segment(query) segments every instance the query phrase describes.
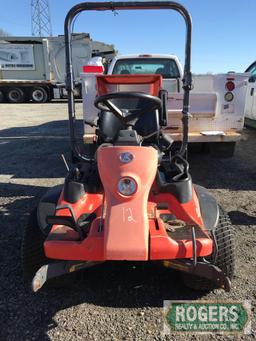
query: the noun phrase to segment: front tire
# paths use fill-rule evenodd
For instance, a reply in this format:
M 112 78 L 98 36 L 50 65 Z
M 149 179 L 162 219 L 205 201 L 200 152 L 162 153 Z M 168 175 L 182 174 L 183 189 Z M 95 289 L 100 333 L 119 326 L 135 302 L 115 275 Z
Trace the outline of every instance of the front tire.
M 220 206 L 220 212 L 219 221 L 215 231 L 215 233 L 218 249 L 215 265 L 221 269 L 226 271 L 226 275 L 228 276 L 230 280 L 233 278 L 234 272 L 234 249 L 233 232 L 233 228 L 230 220 L 228 216 Z M 183 279 L 185 285 L 190 288 L 197 291 L 209 291 L 217 288 L 216 284 L 209 280 L 201 277 L 186 273 L 182 273 Z M 210 256 L 206 259 L 211 263 L 213 263 L 213 258 L 214 257 Z
M 23 277 L 25 281 L 29 281 L 31 282 L 36 272 L 39 268 L 45 264 L 49 263 L 50 260 L 46 257 L 45 257 L 43 245 L 46 237 L 41 231 L 37 221 L 37 209 L 34 209 L 30 215 L 28 223 L 25 228 L 24 231 L 22 243 L 21 258 L 22 263 Z
M 28 223 L 25 227 L 23 237 L 21 251 L 21 262 L 22 266 L 23 278 L 24 282 L 31 284 L 34 277 L 37 271 L 42 266 L 58 260 L 55 260 L 47 258 L 44 253 L 44 241 L 46 240 L 47 236 L 43 234 L 38 224 L 37 215 L 37 207 L 31 212 Z M 54 287 L 58 288 L 69 287 L 74 283 L 74 281 L 77 277 L 77 272 L 69 274 L 63 275 L 59 277 L 53 278 L 45 283 L 44 287 Z

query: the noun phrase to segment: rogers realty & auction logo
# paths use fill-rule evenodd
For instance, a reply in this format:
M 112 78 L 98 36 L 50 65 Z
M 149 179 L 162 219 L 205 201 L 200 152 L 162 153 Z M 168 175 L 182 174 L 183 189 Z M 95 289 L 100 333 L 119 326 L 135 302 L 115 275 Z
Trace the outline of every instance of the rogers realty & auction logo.
M 164 333 L 176 332 L 205 333 L 220 333 L 231 334 L 236 333 L 251 334 L 251 307 L 249 301 L 239 302 L 220 302 L 198 301 L 164 301 L 164 308 L 165 320 Z

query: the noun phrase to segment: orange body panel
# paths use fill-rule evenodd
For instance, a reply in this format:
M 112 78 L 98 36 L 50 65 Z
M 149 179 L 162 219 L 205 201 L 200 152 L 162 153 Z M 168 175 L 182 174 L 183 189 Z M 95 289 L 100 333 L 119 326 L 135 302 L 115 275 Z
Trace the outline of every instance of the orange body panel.
M 158 159 L 157 149 L 150 147 L 143 147 L 133 146 L 128 148 L 124 146 L 112 146 L 98 148 L 97 157 L 99 173 L 105 190 L 106 208 L 106 213 L 104 221 L 104 241 L 105 259 L 114 260 L 148 260 L 148 254 L 149 226 L 147 212 L 147 204 L 149 192 L 156 175 Z M 134 179 L 137 184 L 137 190 L 132 196 L 123 196 L 118 191 L 118 182 L 123 177 L 128 177 Z M 120 161 L 120 154 L 127 152 L 127 148 L 133 156 L 133 160 L 127 164 Z
M 93 222 L 88 237 L 82 241 L 54 240 L 47 240 L 44 244 L 45 253 L 47 257 L 55 259 L 78 260 L 92 260 L 99 261 L 108 260 L 105 256 L 105 228 L 102 232 L 99 228 L 101 218 L 97 217 Z M 187 258 L 191 258 L 193 253 L 193 248 L 191 240 L 187 240 L 185 239 L 176 241 L 169 237 L 165 230 L 163 222 L 159 217 L 160 213 L 173 213 L 177 207 L 172 206 L 173 211 L 160 211 L 156 210 L 156 203 L 152 202 L 148 202 L 147 214 L 150 218 L 148 219 L 149 229 L 148 233 L 149 260 L 172 259 Z M 197 256 L 201 257 L 209 255 L 212 253 L 213 246 L 211 238 L 197 238 Z M 175 198 L 172 195 L 168 194 L 168 199 L 170 203 L 175 202 Z M 120 259 L 126 259 L 124 251 L 119 248 L 120 252 Z M 144 260 L 145 256 L 140 259 L 132 257 L 132 260 Z M 81 210 L 80 214 L 86 212 L 85 206 Z M 52 229 L 53 232 L 57 227 L 55 224 Z M 189 214 L 193 214 L 193 209 L 191 209 Z M 125 244 L 126 239 L 124 238 L 122 244 Z M 190 202 L 191 207 L 195 206 Z M 98 214 L 101 209 L 97 209 Z M 102 221 L 104 226 L 104 218 Z M 189 204 L 186 204 L 187 208 Z M 191 215 L 190 222 L 192 217 Z
M 150 194 L 149 199 L 150 202 L 161 203 L 166 203 L 168 206 L 168 210 L 174 214 L 178 219 L 186 221 L 188 224 L 193 225 L 193 224 L 198 225 L 201 227 L 203 226 L 203 223 L 200 210 L 200 207 L 197 196 L 194 189 L 193 188 L 192 198 L 193 199 L 185 203 L 181 203 L 176 199 L 174 195 L 167 193 L 157 193 L 159 194 L 155 195 L 152 193 Z
M 88 238 L 81 242 L 64 240 L 66 241 L 52 240 L 50 238 L 45 241 L 44 246 L 45 255 L 50 258 L 57 259 L 77 260 L 88 259 L 103 260 L 103 233 L 98 233 L 99 219 L 95 219 L 92 224 L 89 234 Z M 103 194 L 90 194 L 86 193 L 77 203 L 73 204 L 66 202 L 63 197 L 63 192 L 62 192 L 58 201 L 58 205 L 64 205 L 68 204 L 72 207 L 77 219 L 82 213 L 94 213 L 98 216 L 100 216 L 101 209 L 103 200 Z M 56 216 L 70 216 L 70 213 L 68 209 L 63 209 L 56 211 Z M 60 226 L 56 225 L 53 225 L 51 231 L 53 232 Z
M 103 232 L 99 230 L 100 217 L 93 221 L 88 237 L 82 241 L 69 241 L 47 240 L 45 241 L 44 246 L 45 253 L 48 258 L 58 259 L 73 260 L 92 260 L 99 261 L 104 260 L 104 239 Z
M 163 223 L 161 219 L 158 219 L 158 229 L 156 229 L 154 221 L 151 221 L 150 226 L 150 259 L 155 260 L 168 259 L 191 258 L 193 257 L 193 245 L 191 239 L 187 240 L 186 239 L 180 240 L 175 240 L 169 237 L 166 231 Z M 212 253 L 212 240 L 209 238 L 197 238 L 196 242 L 197 250 L 197 256 L 201 257 L 209 255 Z
M 101 146 L 97 152 L 98 168 L 105 192 L 105 197 L 101 194 L 91 194 L 87 193 L 75 204 L 67 203 L 61 194 L 58 205 L 69 204 L 73 209 L 77 218 L 86 213 L 95 213 L 97 217 L 92 223 L 87 237 L 81 241 L 68 239 L 68 235 L 58 240 L 57 234 L 53 235 L 60 226 L 54 224 L 49 237 L 44 244 L 45 255 L 49 258 L 68 260 L 85 260 L 99 261 L 110 260 L 152 260 L 188 258 L 193 257 L 193 247 L 191 238 L 184 237 L 178 240 L 172 238 L 167 234 L 164 223 L 160 216 L 163 213 L 175 215 L 177 219 L 184 221 L 189 226 L 199 226 L 203 231 L 204 229 L 198 200 L 194 189 L 192 199 L 185 203 L 180 203 L 172 193 L 159 193 L 153 183 L 156 174 L 158 158 L 157 152 L 153 147 L 121 146 Z M 137 190 L 134 195 L 127 197 L 118 193 L 118 182 L 122 176 L 132 178 L 137 182 Z M 197 257 L 211 255 L 213 248 L 212 240 L 205 232 L 205 237 L 196 238 Z M 128 163 L 121 163 L 120 158 L 120 153 L 129 152 L 135 157 Z M 57 210 L 56 215 L 69 216 L 71 212 L 67 209 Z M 157 210 L 157 203 L 164 203 L 168 207 L 164 210 Z M 104 208 L 102 206 L 104 199 Z
M 162 87 L 162 76 L 160 75 L 98 75 L 97 78 L 97 83 L 98 95 L 100 96 L 109 93 L 108 86 L 110 84 L 114 85 L 127 84 L 147 84 L 150 86 L 150 90 L 149 94 L 153 96 L 158 96 L 159 92 L 159 91 Z

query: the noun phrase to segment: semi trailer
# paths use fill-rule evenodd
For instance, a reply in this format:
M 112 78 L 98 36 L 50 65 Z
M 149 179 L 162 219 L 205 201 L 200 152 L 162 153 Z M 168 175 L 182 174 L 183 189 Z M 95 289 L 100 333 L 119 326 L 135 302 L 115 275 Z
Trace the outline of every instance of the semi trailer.
M 65 80 L 66 76 L 65 67 L 64 36 L 48 37 L 11 37 L 9 36 L 0 38 L 0 103 L 5 101 L 13 103 L 20 103 L 30 101 L 41 103 L 47 102 L 54 98 L 61 98 L 65 97 Z M 115 53 L 114 46 L 97 41 L 93 41 L 88 33 L 72 34 L 73 58 L 73 67 L 75 86 L 75 92 L 76 96 L 81 96 L 81 87 L 80 74 L 84 65 L 94 56 L 99 55 L 108 58 L 113 57 Z

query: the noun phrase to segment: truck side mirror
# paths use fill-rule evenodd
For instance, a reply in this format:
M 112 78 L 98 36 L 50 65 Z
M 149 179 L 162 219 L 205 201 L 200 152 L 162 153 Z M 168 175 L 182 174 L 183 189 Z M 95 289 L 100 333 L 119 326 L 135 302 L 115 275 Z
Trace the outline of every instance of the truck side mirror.
M 248 82 L 250 83 L 254 83 L 256 80 L 256 76 L 254 75 L 253 75 L 249 77 Z

